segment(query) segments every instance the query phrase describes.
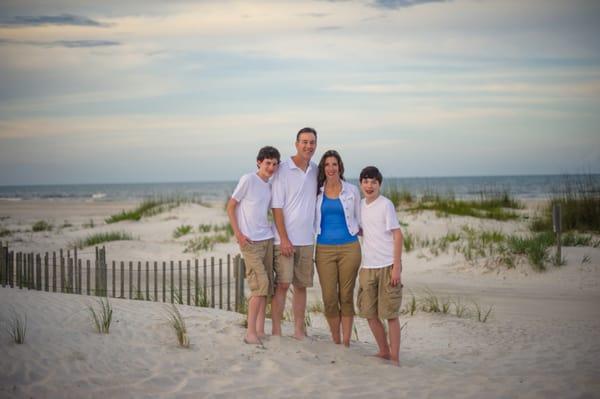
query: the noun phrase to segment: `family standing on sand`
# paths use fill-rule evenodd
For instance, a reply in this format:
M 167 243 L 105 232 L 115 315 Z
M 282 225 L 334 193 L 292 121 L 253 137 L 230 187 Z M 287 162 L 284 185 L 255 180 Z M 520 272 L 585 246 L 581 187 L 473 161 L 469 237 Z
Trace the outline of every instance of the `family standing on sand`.
M 271 299 L 272 335 L 281 336 L 281 325 L 288 289 L 293 286 L 292 306 L 294 321 L 294 337 L 301 341 L 306 335 L 304 323 L 307 300 L 307 288 L 312 287 L 315 262 L 321 288 L 325 314 L 334 343 L 349 346 L 355 312 L 354 291 L 357 274 L 359 282 L 357 302 L 360 316 L 366 318 L 379 348 L 377 356 L 399 364 L 400 331 L 399 317 L 402 295 L 401 270 L 402 235 L 393 203 L 379 193 L 383 178 L 377 167 L 367 166 L 361 172 L 358 180 L 364 197 L 362 201 L 357 187 L 345 181 L 343 163 L 338 151 L 330 150 L 324 153 L 318 165 L 311 161 L 317 147 L 317 131 L 306 126 L 297 133 L 295 142 L 296 154 L 282 162 L 277 148 L 267 146 L 260 149 L 257 156 L 257 171 L 242 176 L 227 205 L 227 212 L 246 265 L 246 276 L 251 294 L 248 307 L 248 324 L 244 342 L 250 344 L 261 344 L 265 336 L 265 312 L 267 300 Z M 269 208 L 273 211 L 274 229 L 268 217 Z M 381 320 L 388 320 L 388 335 Z M 362 235 L 362 251 L 358 238 Z

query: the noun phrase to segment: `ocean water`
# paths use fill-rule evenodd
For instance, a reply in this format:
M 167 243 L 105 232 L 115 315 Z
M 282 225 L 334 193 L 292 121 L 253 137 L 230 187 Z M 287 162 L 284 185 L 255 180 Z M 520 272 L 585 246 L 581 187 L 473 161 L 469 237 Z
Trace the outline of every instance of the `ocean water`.
M 0 186 L 0 199 L 7 200 L 40 199 L 91 199 L 99 201 L 124 200 L 141 200 L 150 198 L 179 196 L 207 201 L 216 201 L 223 200 L 231 194 L 236 184 L 235 180 L 215 182 L 146 183 L 56 185 Z M 443 177 L 385 178 L 383 184 L 405 189 L 418 196 L 427 193 L 452 194 L 458 198 L 470 198 L 479 196 L 483 192 L 507 192 L 517 198 L 548 198 L 567 182 L 586 181 L 596 188 L 600 187 L 600 174 L 595 175 L 541 175 L 495 176 Z M 356 179 L 348 179 L 352 183 L 357 184 Z

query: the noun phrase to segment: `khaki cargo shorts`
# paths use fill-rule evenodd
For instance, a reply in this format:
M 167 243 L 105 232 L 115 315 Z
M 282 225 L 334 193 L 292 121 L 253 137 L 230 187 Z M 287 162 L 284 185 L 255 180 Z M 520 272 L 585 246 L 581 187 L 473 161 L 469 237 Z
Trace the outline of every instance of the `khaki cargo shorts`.
M 395 288 L 390 285 L 392 265 L 386 267 L 370 269 L 368 268 L 361 268 L 359 272 L 359 288 L 357 301 L 359 309 L 359 316 L 369 319 L 378 318 L 383 320 L 397 318 L 400 314 L 400 308 L 402 300 L 402 285 L 398 284 Z
M 246 244 L 241 250 L 246 266 L 246 279 L 252 296 L 272 296 L 274 291 L 273 278 L 273 238 L 268 240 L 256 241 Z
M 294 254 L 291 256 L 283 256 L 280 252 L 280 246 L 276 244 L 274 248 L 275 260 L 274 266 L 276 278 L 276 283 L 291 284 L 301 287 L 313 287 L 314 268 L 313 263 L 314 245 L 298 246 L 294 246 Z

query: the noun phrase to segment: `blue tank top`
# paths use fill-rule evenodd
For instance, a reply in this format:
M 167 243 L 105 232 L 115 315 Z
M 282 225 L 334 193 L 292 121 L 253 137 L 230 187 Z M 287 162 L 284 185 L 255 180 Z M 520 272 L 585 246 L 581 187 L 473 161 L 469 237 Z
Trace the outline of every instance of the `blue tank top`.
M 317 238 L 317 243 L 327 245 L 338 245 L 345 244 L 357 241 L 357 237 L 350 234 L 347 227 L 343 206 L 340 199 L 331 199 L 324 195 L 321 207 L 321 231 Z

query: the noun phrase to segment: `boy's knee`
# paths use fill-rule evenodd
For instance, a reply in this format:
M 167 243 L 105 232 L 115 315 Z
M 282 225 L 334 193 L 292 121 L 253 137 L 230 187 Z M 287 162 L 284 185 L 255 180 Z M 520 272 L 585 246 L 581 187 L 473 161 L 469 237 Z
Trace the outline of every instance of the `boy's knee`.
M 277 291 L 287 291 L 289 288 L 290 287 L 290 283 L 277 283 L 276 288 Z

